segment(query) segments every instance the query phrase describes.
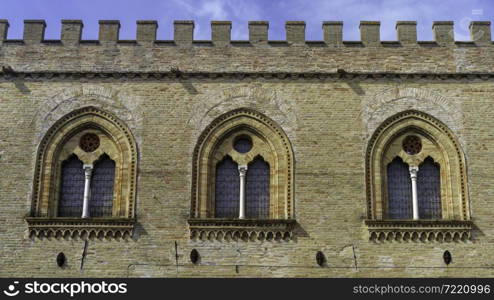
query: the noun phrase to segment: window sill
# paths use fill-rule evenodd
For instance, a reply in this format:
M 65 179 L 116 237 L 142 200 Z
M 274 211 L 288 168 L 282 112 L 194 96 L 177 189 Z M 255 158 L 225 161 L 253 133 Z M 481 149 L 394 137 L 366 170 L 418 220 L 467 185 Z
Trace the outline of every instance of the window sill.
M 239 241 L 237 240 L 248 241 L 262 240 L 271 241 L 273 240 L 278 241 L 283 240 L 288 241 L 293 238 L 293 230 L 297 221 L 293 219 L 188 219 L 190 231 L 190 238 L 194 240 L 212 240 Z
M 101 238 L 115 238 L 128 237 L 132 236 L 135 223 L 135 219 L 119 218 L 61 218 L 26 217 L 26 221 L 28 224 L 29 236 L 41 238 L 43 237 L 68 238 L 76 237 L 85 238 L 90 238 L 94 237 Z
M 450 220 L 365 220 L 369 233 L 369 240 L 377 242 L 396 241 L 431 242 L 435 241 L 440 242 L 465 242 L 471 239 L 472 221 Z

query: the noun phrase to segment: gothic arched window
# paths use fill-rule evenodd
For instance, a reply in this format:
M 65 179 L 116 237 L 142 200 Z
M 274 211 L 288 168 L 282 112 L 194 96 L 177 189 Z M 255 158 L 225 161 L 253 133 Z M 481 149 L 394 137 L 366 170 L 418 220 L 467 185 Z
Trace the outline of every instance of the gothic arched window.
M 246 238 L 285 238 L 291 236 L 291 227 L 294 223 L 293 202 L 293 155 L 289 141 L 282 129 L 266 116 L 249 109 L 238 109 L 218 117 L 201 135 L 194 152 L 193 190 L 189 223 L 192 237 L 201 236 L 206 233 L 217 238 L 230 236 Z
M 366 223 L 369 228 L 371 239 L 387 240 L 400 239 L 441 240 L 466 239 L 470 238 L 471 223 L 469 209 L 465 160 L 459 144 L 452 133 L 443 123 L 424 113 L 416 111 L 406 111 L 390 118 L 381 125 L 370 139 L 366 157 L 367 206 L 368 216 Z
M 63 217 L 80 217 L 82 213 L 84 190 L 85 177 L 84 173 L 83 164 L 76 155 L 71 155 L 68 159 L 62 162 L 60 195 L 58 207 L 58 216 Z
M 412 219 L 412 187 L 409 172 L 409 168 L 408 164 L 404 163 L 402 159 L 397 157 L 387 165 L 387 181 L 388 203 L 388 217 L 391 219 Z
M 227 156 L 222 161 L 218 162 L 216 168 L 215 191 L 215 218 L 236 218 L 239 214 L 239 198 L 240 188 L 238 164 L 231 159 L 231 157 Z
M 115 176 L 115 163 L 107 154 L 103 154 L 97 162 L 95 163 L 90 186 L 91 191 L 90 210 L 90 216 L 97 217 L 105 217 L 112 216 Z
M 419 166 L 417 177 L 417 192 L 419 213 L 420 219 L 442 219 L 441 196 L 441 186 L 440 165 L 434 161 L 431 157 L 427 157 Z
M 39 145 L 35 175 L 34 190 L 31 216 L 26 218 L 32 235 L 79 235 L 88 234 L 101 236 L 128 235 L 133 231 L 134 219 L 137 149 L 131 133 L 124 124 L 113 115 L 93 107 L 87 107 L 70 113 L 62 118 L 51 127 Z
M 270 184 L 270 165 L 259 156 L 248 164 L 246 176 L 246 218 L 254 218 L 265 219 L 269 217 L 269 198 L 270 194 L 269 190 Z

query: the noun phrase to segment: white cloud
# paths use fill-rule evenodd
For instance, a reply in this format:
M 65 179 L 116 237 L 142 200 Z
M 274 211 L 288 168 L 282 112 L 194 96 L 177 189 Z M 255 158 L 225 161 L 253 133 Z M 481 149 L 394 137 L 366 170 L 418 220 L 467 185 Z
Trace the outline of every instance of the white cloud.
M 225 8 L 225 3 L 219 0 L 205 1 L 193 1 L 187 0 L 189 1 L 181 0 L 183 1 L 175 0 L 173 1 L 180 6 L 184 7 L 191 15 L 199 17 L 205 17 L 211 20 L 216 20 L 220 19 L 222 20 L 227 18 L 228 14 Z
M 225 4 L 221 2 L 218 0 L 214 1 L 208 1 L 202 4 L 202 5 L 197 12 L 199 16 L 206 16 L 212 19 L 213 20 L 223 20 L 227 18 L 228 14 L 225 8 Z
M 182 0 L 183 1 L 174 0 L 177 6 L 185 9 L 190 19 L 196 20 L 195 34 L 208 39 L 207 35 L 209 30 L 207 26 L 200 26 L 199 23 L 203 23 L 203 25 L 213 20 L 228 20 L 233 22 L 232 31 L 232 39 L 247 39 L 247 22 L 251 20 L 259 20 L 260 16 L 260 10 L 258 6 L 255 2 L 246 0 L 214 0 L 204 1 Z

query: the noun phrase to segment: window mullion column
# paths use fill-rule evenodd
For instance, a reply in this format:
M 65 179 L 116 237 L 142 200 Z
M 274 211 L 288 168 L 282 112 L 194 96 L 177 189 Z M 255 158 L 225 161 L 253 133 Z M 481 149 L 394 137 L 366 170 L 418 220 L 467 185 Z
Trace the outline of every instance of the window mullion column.
M 412 183 L 412 199 L 413 219 L 418 221 L 419 217 L 418 203 L 417 192 L 417 175 L 419 168 L 416 166 L 410 166 L 409 169 L 411 179 Z
M 83 166 L 85 173 L 85 183 L 84 190 L 83 207 L 82 218 L 88 218 L 89 216 L 89 209 L 90 189 L 90 185 L 92 174 L 93 169 L 93 165 L 91 164 L 84 164 Z
M 247 165 L 240 165 L 242 166 L 238 166 L 240 183 L 239 208 L 239 219 L 244 219 L 245 217 L 245 178 L 247 170 Z

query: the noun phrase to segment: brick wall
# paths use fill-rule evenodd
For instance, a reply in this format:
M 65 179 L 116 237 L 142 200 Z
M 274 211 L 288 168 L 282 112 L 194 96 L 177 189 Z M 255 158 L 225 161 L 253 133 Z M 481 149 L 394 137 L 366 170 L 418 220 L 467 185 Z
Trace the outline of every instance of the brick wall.
M 74 20 L 63 22 L 62 41 L 43 41 L 44 22 L 33 20 L 27 22 L 24 41 L 0 40 L 0 63 L 5 69 L 0 75 L 0 198 L 0 276 L 89 276 L 176 276 L 275 277 L 492 276 L 494 247 L 493 202 L 494 190 L 492 157 L 494 153 L 494 116 L 493 87 L 494 47 L 487 36 L 475 34 L 481 30 L 490 34 L 490 24 L 475 22 L 471 25 L 473 42 L 455 42 L 447 36 L 452 23 L 438 22 L 434 26 L 436 42 L 416 42 L 414 22 L 397 23 L 400 42 L 379 42 L 379 22 L 361 22 L 362 42 L 341 42 L 341 22 L 324 23 L 324 41 L 308 42 L 304 37 L 305 23 L 287 22 L 287 41 L 265 41 L 262 27 L 267 24 L 253 22 L 250 26 L 256 30 L 250 41 L 230 41 L 229 22 L 213 22 L 213 41 L 192 41 L 192 22 L 176 22 L 175 41 L 154 41 L 155 22 L 141 22 L 138 41 L 118 41 L 118 21 L 101 22 L 100 41 L 79 41 L 82 24 Z M 131 239 L 89 239 L 83 256 L 85 241 L 79 238 L 29 238 L 24 217 L 30 213 L 35 159 L 38 143 L 51 125 L 70 111 L 91 104 L 112 112 L 126 123 L 136 138 L 139 154 L 136 216 L 138 224 Z M 295 158 L 295 217 L 298 223 L 295 238 L 290 241 L 196 241 L 190 239 L 187 221 L 190 212 L 192 153 L 200 133 L 215 117 L 241 106 L 255 109 L 276 121 L 291 140 Z M 466 156 L 472 221 L 474 225 L 473 240 L 466 242 L 400 242 L 376 243 L 369 241 L 366 227 L 365 156 L 366 145 L 374 130 L 389 116 L 407 109 L 424 111 L 443 122 L 454 132 Z M 327 267 L 320 268 L 315 261 L 316 251 L 323 251 L 327 258 Z M 61 269 L 54 262 L 59 251 L 67 255 L 67 266 Z M 193 248 L 201 254 L 201 264 L 193 265 L 188 257 Z M 441 258 L 445 249 L 451 252 L 454 261 L 447 267 Z M 7 21 L 0 21 L 0 35 L 9 28 Z

